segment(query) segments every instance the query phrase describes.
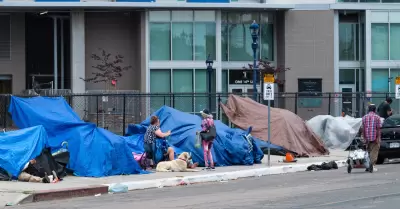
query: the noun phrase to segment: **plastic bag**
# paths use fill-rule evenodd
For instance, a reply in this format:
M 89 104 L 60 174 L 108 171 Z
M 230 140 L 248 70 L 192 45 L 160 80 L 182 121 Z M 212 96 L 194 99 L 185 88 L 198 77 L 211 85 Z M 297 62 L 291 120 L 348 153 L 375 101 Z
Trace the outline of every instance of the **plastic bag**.
M 128 186 L 124 185 L 117 183 L 119 184 L 116 184 L 112 186 L 109 188 L 109 192 L 114 193 L 124 193 L 128 192 Z
M 195 143 L 195 147 L 197 148 L 200 148 L 201 146 L 201 138 L 200 133 L 196 133 L 195 141 L 196 139 Z

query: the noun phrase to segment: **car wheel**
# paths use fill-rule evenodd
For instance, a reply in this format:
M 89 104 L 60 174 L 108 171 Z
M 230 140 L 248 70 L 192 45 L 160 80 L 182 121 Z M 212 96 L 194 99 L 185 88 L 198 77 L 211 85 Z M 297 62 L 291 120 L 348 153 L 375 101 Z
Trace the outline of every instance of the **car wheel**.
M 378 158 L 376 164 L 383 164 L 385 160 L 385 158 L 381 156 L 378 156 Z

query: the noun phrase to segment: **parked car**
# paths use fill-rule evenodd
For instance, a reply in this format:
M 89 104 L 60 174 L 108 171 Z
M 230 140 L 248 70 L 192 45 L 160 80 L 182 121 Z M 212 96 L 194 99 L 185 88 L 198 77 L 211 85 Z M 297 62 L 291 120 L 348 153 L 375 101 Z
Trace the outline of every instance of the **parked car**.
M 378 157 L 377 164 L 382 164 L 386 158 L 391 159 L 396 158 L 400 158 L 400 114 L 399 114 L 388 117 L 384 122 L 383 122 L 381 130 L 381 142 L 380 149 Z

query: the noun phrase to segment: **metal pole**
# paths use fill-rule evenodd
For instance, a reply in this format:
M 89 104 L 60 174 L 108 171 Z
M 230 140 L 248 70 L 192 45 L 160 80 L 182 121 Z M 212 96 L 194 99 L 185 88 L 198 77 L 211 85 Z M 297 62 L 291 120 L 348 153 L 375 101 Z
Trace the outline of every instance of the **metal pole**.
M 208 93 L 209 93 L 208 97 L 210 98 L 208 98 L 209 102 L 208 100 L 209 104 L 209 111 L 211 111 L 212 113 L 211 106 L 212 108 L 211 95 L 211 85 L 212 79 L 211 81 L 212 75 L 211 76 L 212 72 L 212 71 L 210 68 L 208 71 Z
M 64 22 L 63 18 L 60 18 L 60 23 L 61 31 L 60 29 L 61 43 L 60 51 L 61 61 L 61 89 L 64 89 L 64 31 L 63 20 Z
M 54 59 L 54 89 L 56 90 L 58 87 L 58 57 L 57 34 L 57 18 L 55 17 L 53 17 L 53 36 L 54 52 L 53 51 Z
M 270 164 L 270 147 L 271 143 L 270 138 L 271 140 L 270 130 L 271 126 L 270 128 L 270 117 L 271 119 L 270 112 L 270 102 L 272 101 L 268 100 L 268 146 L 269 144 L 268 149 L 268 167 L 272 166 Z
M 256 54 L 257 46 L 256 46 L 257 44 L 255 39 L 252 45 L 253 51 L 253 100 L 256 101 L 257 101 L 257 85 L 256 87 L 257 73 L 256 58 Z

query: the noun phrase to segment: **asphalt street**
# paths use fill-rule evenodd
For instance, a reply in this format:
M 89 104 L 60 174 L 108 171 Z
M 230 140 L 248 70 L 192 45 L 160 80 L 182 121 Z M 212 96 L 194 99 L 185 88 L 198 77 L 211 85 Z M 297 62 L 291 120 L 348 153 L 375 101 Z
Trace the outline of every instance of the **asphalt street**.
M 352 174 L 347 174 L 346 169 L 342 168 L 338 170 L 295 173 L 282 175 L 275 175 L 231 181 L 166 188 L 137 191 L 120 194 L 114 194 L 48 202 L 42 202 L 16 206 L 12 208 L 41 209 L 53 208 L 62 209 L 72 208 L 87 209 L 121 209 L 144 208 L 148 209 L 157 208 L 179 208 L 208 209 L 247 208 L 256 209 L 260 208 L 275 209 L 368 209 L 375 208 L 396 209 L 400 208 L 400 164 L 390 164 L 378 166 L 379 171 L 371 174 L 362 169 L 355 169 Z

